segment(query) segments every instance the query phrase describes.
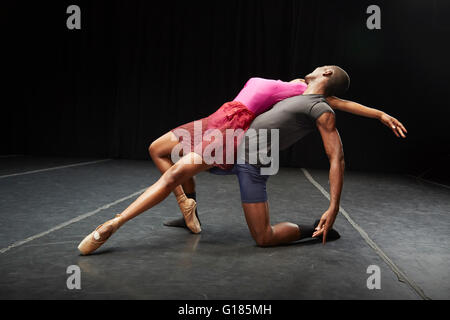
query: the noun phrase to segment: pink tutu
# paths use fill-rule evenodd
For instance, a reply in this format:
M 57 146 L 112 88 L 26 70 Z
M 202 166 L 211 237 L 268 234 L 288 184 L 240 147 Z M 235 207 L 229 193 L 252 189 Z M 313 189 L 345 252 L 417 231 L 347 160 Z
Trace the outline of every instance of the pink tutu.
M 178 127 L 172 131 L 178 138 L 185 148 L 189 148 L 190 152 L 194 152 L 199 154 L 204 157 L 206 149 L 210 150 L 218 148 L 222 149 L 222 163 L 215 162 L 211 164 L 224 170 L 231 169 L 236 161 L 237 149 L 241 141 L 256 115 L 243 104 L 236 101 L 226 103 L 214 113 L 208 117 L 188 123 Z M 227 129 L 236 130 L 236 134 L 232 141 L 227 141 Z M 217 141 L 214 136 L 212 138 L 209 133 L 213 132 L 217 130 L 221 133 L 222 139 Z M 179 133 L 183 130 L 189 133 L 190 138 L 187 142 L 184 136 Z M 211 156 L 215 156 L 215 152 L 211 151 Z M 232 163 L 229 163 L 230 158 L 233 158 Z M 229 152 L 233 152 L 232 156 Z M 201 142 L 201 149 L 199 145 Z

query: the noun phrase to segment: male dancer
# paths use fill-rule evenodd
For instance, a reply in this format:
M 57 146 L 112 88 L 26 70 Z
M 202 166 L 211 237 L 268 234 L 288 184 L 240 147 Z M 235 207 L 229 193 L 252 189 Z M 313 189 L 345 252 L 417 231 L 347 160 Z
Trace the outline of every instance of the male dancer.
M 349 87 L 349 77 L 343 70 L 337 67 L 325 66 L 317 69 L 305 78 L 308 85 L 307 91 L 302 95 L 286 99 L 278 103 L 270 110 L 257 117 L 253 122 L 247 135 L 245 158 L 249 160 L 250 152 L 248 146 L 259 141 L 259 129 L 279 129 L 280 149 L 286 149 L 305 136 L 317 127 L 321 135 L 330 164 L 330 205 L 319 221 L 310 226 L 300 225 L 287 222 L 278 224 L 274 226 L 270 226 L 269 209 L 266 191 L 266 184 L 269 177 L 261 174 L 260 165 L 242 164 L 236 164 L 229 173 L 214 169 L 211 173 L 224 174 L 236 174 L 239 180 L 242 204 L 248 226 L 253 238 L 259 246 L 274 246 L 312 237 L 322 238 L 323 242 L 339 238 L 339 234 L 332 228 L 338 212 L 345 165 L 342 143 L 335 125 L 335 115 L 327 100 L 337 109 L 372 118 L 378 118 L 386 125 L 390 127 L 397 136 L 405 138 L 406 129 L 399 121 L 378 110 L 369 108 L 332 97 L 329 97 L 328 92 L 344 93 Z M 188 197 L 195 198 L 195 185 L 191 182 L 183 186 Z M 184 218 L 165 223 L 166 226 L 185 227 Z
M 349 85 L 348 75 L 340 68 L 336 66 L 326 66 L 317 69 L 311 74 L 306 77 L 307 88 L 301 91 L 306 94 L 300 112 L 286 107 L 285 113 L 290 113 L 292 119 L 296 119 L 299 123 L 286 120 L 280 120 L 288 126 L 285 130 L 288 143 L 300 139 L 302 135 L 297 128 L 308 119 L 315 122 L 321 132 L 325 147 L 331 163 L 330 174 L 332 196 L 329 209 L 325 213 L 312 236 L 320 236 L 324 233 L 324 241 L 334 222 L 339 208 L 339 200 L 342 187 L 344 166 L 342 145 L 335 124 L 334 114 L 326 102 L 325 97 L 345 92 Z M 78 248 L 82 254 L 90 254 L 101 246 L 124 224 L 164 200 L 169 194 L 196 174 L 209 169 L 215 166 L 205 162 L 200 154 L 191 151 L 164 172 L 160 179 L 141 195 L 120 214 L 101 225 L 83 239 Z M 259 227 L 259 210 L 261 206 L 251 203 L 245 210 L 250 229 L 255 239 L 262 239 L 260 243 L 265 246 L 291 242 L 307 236 L 309 232 L 294 224 L 286 223 L 272 227 L 267 220 Z M 228 117 L 229 108 L 241 112 L 244 118 L 252 110 L 238 101 L 226 104 L 219 111 L 218 117 L 212 117 L 211 121 L 224 122 L 225 127 L 237 129 L 245 126 L 247 122 L 239 123 L 239 117 Z M 192 199 L 187 199 L 184 191 L 180 190 L 177 199 L 182 210 L 187 202 L 190 208 L 184 216 L 199 222 L 194 214 L 197 203 Z M 279 92 L 273 92 L 261 101 L 247 101 L 257 113 L 257 107 L 266 108 L 267 99 L 276 99 Z M 250 99 L 260 97 L 263 92 L 258 91 L 246 97 Z M 252 167 L 246 166 L 247 177 L 254 178 L 251 174 Z M 271 90 L 277 90 L 276 83 L 271 83 Z M 193 231 L 199 231 L 196 225 Z M 152 158 L 160 155 L 155 153 Z M 268 219 L 268 209 L 266 213 Z

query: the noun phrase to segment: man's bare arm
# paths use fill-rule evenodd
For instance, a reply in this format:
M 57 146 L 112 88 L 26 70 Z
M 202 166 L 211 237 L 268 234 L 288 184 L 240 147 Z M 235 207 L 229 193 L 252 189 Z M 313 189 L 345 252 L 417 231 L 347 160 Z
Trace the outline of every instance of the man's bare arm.
M 385 125 L 391 129 L 397 137 L 401 137 L 406 138 L 407 131 L 403 124 L 395 118 L 391 116 L 384 112 L 374 108 L 370 108 L 358 103 L 351 101 L 345 100 L 335 97 L 327 97 L 326 99 L 332 108 L 338 110 L 369 118 L 378 119 Z
M 330 162 L 329 180 L 330 182 L 330 205 L 327 211 L 323 214 L 319 224 L 313 236 L 314 238 L 323 234 L 323 243 L 326 243 L 326 236 L 328 232 L 332 227 L 339 211 L 341 194 L 342 190 L 345 166 L 344 155 L 342 143 L 338 132 L 335 125 L 335 116 L 331 113 L 324 113 L 316 122 L 316 124 L 322 137 L 325 150 Z

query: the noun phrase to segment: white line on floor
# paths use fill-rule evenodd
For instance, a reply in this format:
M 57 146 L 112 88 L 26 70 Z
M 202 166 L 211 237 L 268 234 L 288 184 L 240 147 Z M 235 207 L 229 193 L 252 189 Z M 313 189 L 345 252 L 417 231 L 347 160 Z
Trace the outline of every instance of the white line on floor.
M 0 176 L 0 179 L 5 178 L 16 176 L 31 174 L 37 173 L 54 170 L 68 168 L 72 167 L 88 165 L 98 163 L 104 162 L 112 160 L 113 159 L 101 159 L 103 160 L 98 160 L 94 161 L 77 163 L 68 165 L 53 167 L 42 169 L 30 171 L 16 173 L 14 174 L 4 175 Z
M 406 176 L 414 179 L 417 180 L 427 183 L 442 187 L 448 189 L 450 189 L 450 186 L 446 185 L 436 182 L 426 179 L 412 175 L 407 174 Z
M 135 197 L 140 194 L 144 192 L 147 188 L 146 188 L 127 196 L 105 205 L 87 213 L 81 215 L 63 223 L 56 226 L 48 230 L 16 242 L 7 247 L 0 250 L 0 255 L 14 248 L 18 247 L 31 241 L 35 240 L 60 229 L 94 215 L 103 210 L 105 210 L 118 204 L 131 198 Z
M 340 207 L 340 211 L 352 226 L 357 230 L 368 245 L 380 256 L 396 275 L 399 281 L 403 282 L 409 285 L 422 299 L 426 300 L 430 300 L 419 286 L 414 282 L 407 277 L 404 273 L 383 251 L 369 236 L 350 216 L 346 210 Z M 330 196 L 328 192 L 316 181 L 306 169 L 302 168 L 301 170 L 309 182 L 315 186 L 328 200 L 330 200 Z

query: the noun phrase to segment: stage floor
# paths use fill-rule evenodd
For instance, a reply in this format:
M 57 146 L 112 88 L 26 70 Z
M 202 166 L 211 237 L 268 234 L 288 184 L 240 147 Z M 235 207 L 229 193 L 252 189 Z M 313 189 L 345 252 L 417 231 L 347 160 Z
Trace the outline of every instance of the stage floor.
M 450 190 L 400 175 L 347 172 L 341 204 L 343 211 L 337 218 L 335 226 L 343 238 L 324 245 L 316 241 L 308 241 L 282 247 L 262 248 L 256 246 L 248 231 L 241 206 L 237 179 L 233 176 L 218 176 L 203 172 L 197 178 L 198 207 L 203 231 L 199 236 L 182 229 L 164 227 L 162 222 L 180 216 L 174 196 L 122 227 L 107 243 L 91 256 L 79 256 L 77 244 L 97 226 L 120 212 L 159 177 L 159 172 L 150 161 L 142 161 L 52 158 L 15 156 L 0 158 L 0 299 L 393 299 L 450 299 Z M 328 190 L 327 171 L 282 168 L 277 176 L 269 178 L 268 189 L 272 223 L 288 221 L 300 224 L 309 224 L 327 209 L 328 201 L 321 187 Z M 66 283 L 69 274 L 65 272 L 70 265 L 79 266 L 81 271 L 81 290 L 68 290 Z M 368 266 L 379 266 L 381 273 L 381 289 L 368 290 Z

